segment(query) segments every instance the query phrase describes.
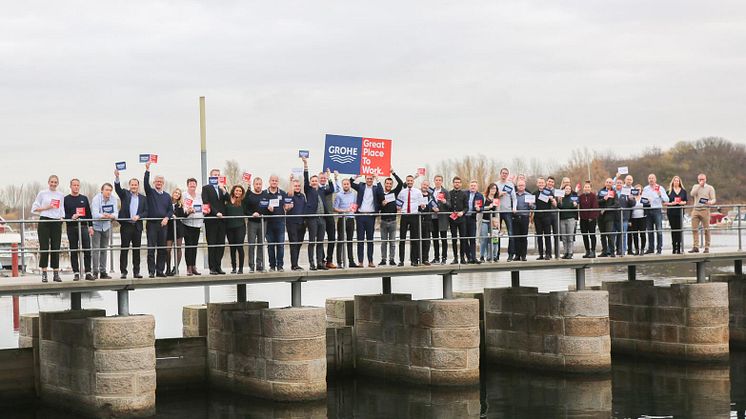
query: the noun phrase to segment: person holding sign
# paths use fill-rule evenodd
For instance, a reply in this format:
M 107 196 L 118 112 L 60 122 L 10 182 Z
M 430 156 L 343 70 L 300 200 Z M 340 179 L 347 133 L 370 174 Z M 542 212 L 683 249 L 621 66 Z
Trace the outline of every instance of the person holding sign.
M 404 266 L 404 262 L 406 246 L 407 234 L 409 231 L 410 239 L 410 262 L 412 266 L 418 266 L 420 258 L 419 247 L 419 239 L 420 235 L 419 222 L 419 213 L 423 198 L 420 190 L 414 187 L 414 176 L 408 175 L 406 178 L 406 187 L 401 191 L 397 197 L 400 204 L 398 204 L 401 215 L 400 220 L 399 266 Z
M 433 264 L 445 264 L 448 256 L 447 243 L 447 233 L 449 226 L 449 213 L 448 209 L 449 195 L 449 191 L 443 187 L 443 175 L 436 175 L 434 178 L 434 187 L 430 192 L 437 206 L 433 208 L 432 221 L 432 228 L 434 255 Z M 441 248 L 442 246 L 442 254 L 440 253 Z
M 550 187 L 542 176 L 537 179 L 537 190 L 534 194 L 535 205 L 534 220 L 534 224 L 537 237 L 537 243 L 539 256 L 536 260 L 550 260 L 552 257 L 552 237 L 551 230 L 554 223 L 553 219 L 555 216 L 553 209 L 557 207 L 557 202 L 554 196 L 553 183 Z
M 499 208 L 500 225 L 505 224 L 508 234 L 508 261 L 512 261 L 515 254 L 515 245 L 513 219 L 513 214 L 515 214 L 517 209 L 517 202 L 514 183 L 509 177 L 509 170 L 503 167 L 500 171 L 500 179 L 497 183 L 499 203 Z
M 269 178 L 269 186 L 264 192 L 269 200 L 269 205 L 267 209 L 270 216 L 265 224 L 266 229 L 265 234 L 268 245 L 268 255 L 270 271 L 275 271 L 282 272 L 284 263 L 285 221 L 285 204 L 289 203 L 287 193 L 279 188 L 279 177 L 273 174 Z
M 358 183 L 355 177 L 350 178 L 351 186 L 357 193 L 356 207 L 357 237 L 357 249 L 358 263 L 364 266 L 364 253 L 365 247 L 367 244 L 367 255 L 368 267 L 376 267 L 373 262 L 374 246 L 375 216 L 381 209 L 381 205 L 380 194 L 381 187 L 380 183 L 374 185 L 374 175 L 366 175 L 364 178 L 364 183 Z
M 93 232 L 92 241 L 92 279 L 108 279 L 112 278 L 107 274 L 107 268 L 106 263 L 112 229 L 112 221 L 117 219 L 118 204 L 116 196 L 112 194 L 113 190 L 113 185 L 107 182 L 103 184 L 99 192 L 93 199 L 91 203 L 92 225 Z
M 714 187 L 708 184 L 706 174 L 700 173 L 697 178 L 698 183 L 694 185 L 690 193 L 694 208 L 691 214 L 691 224 L 693 236 L 693 246 L 689 253 L 697 253 L 699 250 L 699 227 L 701 223 L 704 230 L 705 242 L 704 253 L 709 253 L 710 242 L 711 238 L 710 233 L 710 206 L 716 204 L 716 196 Z
M 514 261 L 526 261 L 527 257 L 528 239 L 531 209 L 535 204 L 535 196 L 530 192 L 526 190 L 526 183 L 525 179 L 519 179 L 516 183 L 516 213 L 514 214 L 513 223 L 515 236 L 515 248 Z M 492 245 L 496 247 L 496 256 L 495 261 L 499 261 L 500 251 L 499 242 Z M 498 231 L 500 226 L 498 225 Z
M 197 275 L 201 275 L 196 266 L 197 249 L 199 241 L 201 229 L 204 223 L 202 194 L 197 193 L 197 188 L 198 184 L 196 178 L 188 178 L 186 182 L 187 186 L 183 199 L 185 217 L 182 221 L 184 228 L 184 237 L 185 247 L 184 256 L 187 267 L 187 276 Z M 208 255 L 211 250 L 208 249 Z
M 628 228 L 630 221 L 631 212 L 636 203 L 625 190 L 625 181 L 618 177 L 615 181 L 615 194 L 618 200 L 620 208 L 620 212 L 615 216 L 614 223 L 614 230 L 615 234 L 617 255 L 623 257 L 627 253 L 628 247 Z
M 226 203 L 225 219 L 226 235 L 229 245 L 229 250 L 231 265 L 231 274 L 243 274 L 243 269 L 245 256 L 244 249 L 244 245 L 247 234 L 246 222 L 244 216 L 246 212 L 244 204 L 245 191 L 242 185 L 235 185 L 230 190 L 229 197 Z
M 471 180 L 470 182 L 468 196 L 468 209 L 465 215 L 466 223 L 466 236 L 468 239 L 468 250 L 466 253 L 468 263 L 473 264 L 482 263 L 476 259 L 477 216 L 477 214 L 481 213 L 484 203 L 484 197 L 478 190 L 478 184 L 476 180 Z
M 304 221 L 309 233 L 308 252 L 309 265 L 310 270 L 327 270 L 324 260 L 324 254 L 323 243 L 326 223 L 320 215 L 324 214 L 323 191 L 319 185 L 319 179 L 317 175 L 309 176 L 308 169 L 308 163 L 306 158 L 302 158 L 304 166 L 304 192 L 306 196 L 306 204 L 304 210 L 305 217 Z
M 323 221 L 325 226 L 324 229 L 327 235 L 327 245 L 325 257 L 321 262 L 325 262 L 325 267 L 329 269 L 335 269 L 336 267 L 333 262 L 335 243 L 336 238 L 335 229 L 335 217 L 329 216 L 334 214 L 333 205 L 334 194 L 338 188 L 334 187 L 338 180 L 338 175 L 335 174 L 335 182 L 332 184 L 329 168 L 326 172 L 319 173 L 319 190 L 322 197 L 322 201 L 324 209 L 324 214 Z
M 615 218 L 619 216 L 617 209 L 620 208 L 614 187 L 614 180 L 608 177 L 605 182 L 605 186 L 597 194 L 598 205 L 601 211 L 599 219 L 599 228 L 601 236 L 602 252 L 598 257 L 616 257 L 615 244 L 614 222 Z
M 653 253 L 654 246 L 657 244 L 656 253 L 661 255 L 662 251 L 663 230 L 662 232 L 662 210 L 663 204 L 669 202 L 669 198 L 664 188 L 657 184 L 657 179 L 655 174 L 651 174 L 648 177 L 649 184 L 643 190 L 641 195 L 649 201 L 646 212 L 648 237 L 648 248 L 644 254 Z
M 466 224 L 464 216 L 469 207 L 469 196 L 461 189 L 462 181 L 460 177 L 455 176 L 452 181 L 453 188 L 448 195 L 448 200 L 447 209 L 450 213 L 450 226 L 452 241 L 452 247 L 454 258 L 451 264 L 458 264 L 460 255 L 460 264 L 467 264 L 466 256 L 468 253 L 468 242 L 466 230 Z M 461 249 L 459 253 L 459 242 L 460 240 Z
M 494 213 L 499 204 L 497 186 L 495 183 L 490 183 L 485 191 L 482 215 L 479 231 L 480 243 L 480 262 L 496 262 L 499 249 L 491 244 L 491 232 L 492 228 L 491 221 L 493 217 L 499 217 L 498 213 Z M 485 254 L 487 257 L 485 261 Z
M 395 188 L 393 185 L 394 180 L 390 177 L 385 179 L 383 188 L 378 184 L 376 190 L 376 201 L 380 202 L 380 209 L 381 215 L 380 219 L 381 251 L 381 259 L 379 266 L 386 265 L 387 258 L 390 266 L 395 266 L 396 262 L 394 261 L 396 245 L 396 231 L 397 227 L 396 220 L 397 209 L 396 198 L 402 189 L 404 183 L 392 170 L 392 174 L 397 183 Z
M 248 263 L 250 272 L 265 272 L 264 261 L 264 253 L 263 249 L 264 239 L 263 231 L 266 231 L 263 225 L 264 221 L 262 217 L 269 215 L 269 199 L 263 190 L 263 179 L 259 177 L 254 177 L 252 184 L 252 189 L 246 193 L 246 197 L 243 200 L 244 215 L 248 216 L 247 230 L 248 238 L 248 252 L 249 258 Z M 233 191 L 231 193 L 231 199 L 235 199 L 232 195 Z M 226 228 L 229 222 L 226 219 Z M 236 224 L 232 224 L 236 228 Z
M 72 179 L 70 182 L 71 193 L 64 198 L 64 205 L 66 225 L 66 230 L 69 244 L 71 261 L 75 281 L 80 280 L 80 261 L 78 255 L 78 249 L 82 248 L 84 266 L 85 270 L 85 279 L 90 280 L 94 279 L 91 273 L 91 244 L 90 239 L 93 233 L 91 222 L 91 209 L 89 200 L 86 196 L 80 194 L 80 183 L 79 179 Z
M 291 182 L 291 188 L 288 194 L 289 202 L 285 202 L 285 210 L 288 216 L 286 223 L 290 245 L 291 267 L 292 271 L 300 271 L 304 269 L 299 266 L 299 255 L 304 237 L 305 233 L 304 228 L 304 218 L 303 216 L 307 200 L 305 195 L 302 191 L 300 182 L 291 175 L 290 184 Z
M 682 229 L 683 207 L 687 205 L 688 197 L 687 192 L 679 176 L 674 176 L 669 185 L 669 202 L 665 204 L 667 207 L 667 217 L 670 224 L 673 254 L 683 254 L 683 233 Z
M 132 249 L 132 257 L 133 277 L 136 279 L 143 278 L 140 274 L 140 250 L 143 227 L 143 223 L 142 218 L 148 218 L 148 204 L 145 196 L 139 193 L 140 184 L 138 179 L 134 178 L 130 179 L 128 184 L 129 190 L 125 192 L 121 187 L 119 177 L 119 171 L 115 169 L 115 190 L 121 202 L 121 206 L 117 217 L 120 225 L 121 246 L 120 247 L 120 267 L 121 279 L 127 279 L 127 266 L 128 252 L 131 245 Z
M 420 185 L 420 189 L 423 197 L 419 215 L 421 247 L 420 256 L 421 263 L 426 266 L 432 265 L 429 261 L 430 241 L 432 233 L 431 215 L 437 207 L 437 204 L 430 192 L 431 190 L 429 180 L 423 180 Z
M 569 182 L 563 187 L 564 195 L 558 203 L 558 207 L 560 210 L 560 217 L 559 230 L 563 247 L 563 254 L 562 259 L 572 259 L 574 251 L 575 227 L 577 223 L 577 210 L 579 206 L 579 198 L 573 192 L 572 187 Z
M 166 277 L 165 270 L 167 255 L 166 249 L 167 229 L 168 222 L 173 216 L 174 212 L 170 194 L 163 189 L 165 181 L 163 176 L 158 175 L 154 179 L 154 188 L 150 184 L 150 170 L 151 161 L 145 164 L 146 170 L 144 176 L 144 185 L 149 211 L 149 216 L 156 220 L 148 220 L 146 224 L 146 232 L 148 249 L 147 254 L 148 269 L 150 278 L 159 277 Z
M 226 232 L 223 217 L 225 210 L 225 203 L 228 198 L 228 194 L 224 185 L 219 185 L 220 169 L 211 169 L 208 184 L 203 186 L 201 191 L 202 205 L 202 212 L 205 218 L 204 220 L 206 237 L 208 245 L 208 264 L 211 275 L 226 274 L 222 269 L 222 260 L 225 250 Z
M 583 258 L 596 258 L 596 229 L 597 221 L 600 215 L 599 209 L 599 203 L 595 195 L 592 191 L 592 185 L 590 181 L 585 181 L 582 189 L 582 193 L 579 197 L 579 207 L 581 211 L 579 213 L 581 232 L 586 253 L 583 256 Z
M 340 244 L 337 248 L 337 262 L 340 267 L 345 267 L 345 259 L 343 253 L 345 249 L 342 244 L 346 240 L 347 266 L 351 268 L 361 267 L 354 262 L 353 243 L 353 239 L 355 228 L 354 207 L 356 199 L 356 194 L 351 188 L 350 179 L 342 179 L 342 190 L 337 193 L 334 200 L 333 207 L 334 212 L 345 216 L 338 219 L 336 228 L 337 232 L 337 240 Z
M 166 264 L 166 272 L 167 276 L 176 276 L 182 257 L 182 250 L 184 235 L 184 225 L 182 221 L 186 216 L 183 200 L 183 195 L 180 188 L 175 188 L 171 194 L 171 198 L 174 216 L 170 219 L 166 228 L 167 234 L 166 245 L 167 249 Z M 176 261 L 172 267 L 172 255 L 174 251 L 176 254 Z
M 48 179 L 48 189 L 43 190 L 38 193 L 32 205 L 32 213 L 38 214 L 40 218 L 37 232 L 39 241 L 40 255 L 39 266 L 42 271 L 42 282 L 48 282 L 47 269 L 51 265 L 53 272 L 53 281 L 57 282 L 61 282 L 59 271 L 59 266 L 62 220 L 65 215 L 64 210 L 61 205 L 64 199 L 64 195 L 57 190 L 59 183 L 59 178 L 55 175 L 51 175 Z
M 633 207 L 630 222 L 631 222 L 630 231 L 631 240 L 628 240 L 630 251 L 633 245 L 635 249 L 632 255 L 641 255 L 644 253 L 646 246 L 647 236 L 645 232 L 646 226 L 645 203 L 642 202 L 642 198 L 640 194 L 642 190 L 642 186 L 638 184 L 631 188 L 630 196 L 635 202 L 635 206 Z

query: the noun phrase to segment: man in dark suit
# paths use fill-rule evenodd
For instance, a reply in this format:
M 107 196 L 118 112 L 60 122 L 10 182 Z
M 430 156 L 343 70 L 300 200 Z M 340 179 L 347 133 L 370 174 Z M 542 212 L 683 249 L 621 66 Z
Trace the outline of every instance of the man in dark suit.
M 364 247 L 367 241 L 367 253 L 368 267 L 376 267 L 373 262 L 374 244 L 375 214 L 379 212 L 381 208 L 381 202 L 378 197 L 381 195 L 381 188 L 380 183 L 374 184 L 374 176 L 366 174 L 364 183 L 357 183 L 355 178 L 350 178 L 351 187 L 357 192 L 356 206 L 357 236 L 358 241 L 357 246 L 358 261 L 361 266 L 364 266 Z
M 433 264 L 438 263 L 445 264 L 448 256 L 447 243 L 447 231 L 449 227 L 449 214 L 448 205 L 450 193 L 443 185 L 443 177 L 437 174 L 434 178 L 434 188 L 430 189 L 430 193 L 437 204 L 437 211 L 433 211 L 432 220 L 432 230 L 434 253 Z M 440 252 L 442 246 L 442 255 Z
M 452 239 L 452 248 L 454 256 L 452 264 L 458 264 L 460 254 L 462 265 L 466 263 L 466 251 L 468 248 L 468 241 L 466 238 L 466 222 L 464 215 L 468 209 L 469 203 L 469 195 L 461 189 L 462 183 L 461 178 L 457 176 L 452 180 L 453 188 L 449 194 L 448 198 L 447 209 L 450 213 L 450 227 Z M 459 255 L 459 239 L 456 238 L 460 237 L 461 251 Z
M 120 225 L 121 246 L 120 255 L 120 265 L 121 279 L 126 279 L 128 273 L 127 269 L 128 247 L 132 246 L 132 268 L 134 278 L 143 278 L 140 274 L 140 250 L 143 227 L 143 223 L 141 219 L 148 217 L 148 207 L 146 197 L 139 193 L 139 180 L 134 178 L 129 180 L 129 190 L 125 191 L 121 188 L 119 176 L 119 171 L 115 169 L 115 190 L 121 201 L 121 207 L 118 214 L 118 218 Z
M 210 172 L 210 182 L 203 186 L 201 194 L 204 212 L 206 237 L 208 244 L 208 262 L 211 275 L 226 274 L 222 269 L 222 263 L 225 247 L 226 230 L 223 218 L 226 208 L 225 202 L 228 196 L 228 194 L 224 186 L 219 184 L 218 179 L 220 175 L 220 169 L 212 169 Z M 209 204 L 209 210 L 204 210 L 204 204 Z
M 467 194 L 468 198 L 468 208 L 465 215 L 466 233 L 468 248 L 462 250 L 462 254 L 465 254 L 469 264 L 477 264 L 481 263 L 476 258 L 476 246 L 477 224 L 477 215 L 482 209 L 484 201 L 484 197 L 478 190 L 478 184 L 476 180 L 470 181 L 469 190 Z

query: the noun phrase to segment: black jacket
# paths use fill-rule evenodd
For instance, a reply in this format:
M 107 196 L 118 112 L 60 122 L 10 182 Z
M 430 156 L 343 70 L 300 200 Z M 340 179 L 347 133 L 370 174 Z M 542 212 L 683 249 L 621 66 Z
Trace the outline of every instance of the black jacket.
M 222 191 L 224 189 L 218 188 L 219 194 L 213 186 L 208 184 L 203 186 L 201 196 L 203 204 L 209 204 L 210 208 L 210 213 L 203 216 L 206 218 L 215 218 L 217 213 L 225 213 L 226 207 L 225 203 L 229 193 Z
M 131 200 L 131 193 L 122 189 L 119 182 L 115 182 L 115 193 L 120 197 L 121 206 L 118 215 L 120 225 L 128 223 L 132 223 L 132 221 L 126 219 L 132 218 L 133 215 L 137 215 L 141 218 L 135 223 L 138 230 L 142 232 L 143 226 L 142 218 L 148 218 L 148 207 L 146 197 L 142 194 L 138 194 L 138 209 L 137 214 L 130 214 L 129 208 Z

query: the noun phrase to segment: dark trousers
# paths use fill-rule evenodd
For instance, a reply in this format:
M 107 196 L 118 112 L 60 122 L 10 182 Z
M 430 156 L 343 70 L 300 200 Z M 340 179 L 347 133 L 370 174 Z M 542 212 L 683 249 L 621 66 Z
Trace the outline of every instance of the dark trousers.
M 132 272 L 136 275 L 140 273 L 140 251 L 142 232 L 135 223 L 123 222 L 120 226 L 121 245 L 120 256 L 120 272 L 123 274 L 127 274 L 128 258 L 128 252 L 130 245 L 132 248 Z
M 458 259 L 459 255 L 461 256 L 461 261 L 463 264 L 466 260 L 464 254 L 464 249 L 468 249 L 468 242 L 466 238 L 466 223 L 464 219 L 459 219 L 455 220 L 450 220 L 450 226 L 452 241 L 452 250 L 454 255 L 454 259 Z M 456 237 L 460 237 L 461 251 L 459 254 L 459 242 Z
M 284 260 L 285 222 L 283 221 L 277 221 L 273 220 L 266 223 L 266 240 L 268 243 L 268 253 L 269 263 L 271 268 L 283 268 Z
M 433 226 L 430 220 L 430 214 L 421 215 L 421 229 L 419 235 L 421 239 L 421 261 L 426 263 L 429 259 L 430 241 L 432 234 Z
M 606 255 L 610 255 L 615 253 L 614 222 L 612 216 L 603 216 L 599 218 L 599 230 L 601 235 L 602 253 Z
M 644 252 L 646 246 L 647 236 L 645 232 L 646 226 L 646 220 L 645 216 L 640 218 L 631 218 L 631 230 L 632 241 L 631 241 L 634 246 L 637 253 Z
M 462 250 L 467 260 L 471 261 L 476 260 L 476 246 L 477 224 L 476 215 L 469 215 L 465 216 L 466 220 L 466 235 L 468 244 L 468 248 Z
M 500 224 L 505 223 L 507 231 L 509 236 L 508 253 L 509 256 L 513 256 L 516 252 L 516 243 L 514 237 L 513 238 L 515 228 L 513 224 L 514 217 L 512 213 L 508 212 L 499 212 Z
M 305 227 L 309 231 L 308 252 L 308 258 L 310 266 L 319 265 L 324 263 L 324 254 L 323 243 L 325 232 L 325 223 L 322 217 L 314 216 L 304 217 Z
M 551 214 L 540 214 L 535 217 L 534 221 L 537 238 L 538 250 L 539 255 L 552 256 L 552 235 L 551 237 L 553 221 Z
M 516 236 L 515 241 L 514 256 L 521 257 L 527 257 L 529 224 L 529 215 L 524 215 L 516 214 L 513 218 L 513 230 Z M 498 250 L 498 259 L 499 257 L 499 248 Z
M 410 263 L 419 263 L 419 216 L 416 214 L 402 214 L 400 218 L 400 234 L 399 255 L 399 259 L 403 264 L 405 255 L 407 234 L 409 231 L 410 241 Z
M 205 222 L 206 237 L 209 248 L 208 249 L 208 263 L 210 271 L 217 271 L 222 270 L 222 263 L 225 247 L 225 225 L 223 220 L 215 219 L 206 219 Z
M 672 242 L 673 250 L 683 250 L 683 232 L 681 231 L 682 225 L 682 218 L 680 214 L 674 215 L 669 213 L 668 220 L 670 225 L 671 231 Z
M 580 224 L 581 232 L 585 249 L 587 253 L 595 252 L 597 239 L 596 236 L 596 229 L 597 219 L 581 219 Z
M 323 217 L 327 239 L 326 258 L 326 262 L 330 263 L 333 262 L 336 235 L 335 230 L 335 221 L 334 217 Z
M 367 259 L 369 263 L 373 263 L 374 244 L 375 216 L 371 215 L 359 215 L 357 218 L 357 254 L 359 263 L 364 263 L 364 247 L 367 243 Z
M 239 226 L 226 229 L 226 237 L 228 241 L 230 249 L 230 257 L 232 270 L 238 269 L 242 270 L 244 265 L 245 252 L 244 251 L 244 246 L 246 234 L 246 225 L 241 225 Z
M 343 252 L 346 247 L 347 259 L 349 261 L 348 266 L 354 263 L 353 245 L 352 241 L 353 241 L 355 229 L 355 218 L 344 217 L 338 219 L 336 228 L 337 234 L 337 240 L 339 244 L 337 247 L 337 264 L 344 267 L 345 259 Z M 344 248 L 341 242 L 346 241 L 346 245 Z M 331 261 L 330 256 L 327 254 L 327 260 Z
M 71 225 L 67 227 L 67 235 L 69 243 L 72 269 L 76 273 L 80 273 L 78 250 L 80 248 L 82 242 L 83 264 L 84 262 L 85 273 L 91 273 L 91 243 L 90 236 L 88 233 L 88 227 L 85 225 L 78 226 L 78 223 L 71 223 Z M 79 241 L 79 235 L 81 236 Z
M 151 275 L 157 273 L 164 274 L 167 255 L 166 247 L 167 230 L 167 226 L 161 226 L 160 221 L 147 221 L 146 226 L 147 244 L 148 248 L 147 253 L 147 261 L 148 271 Z
M 287 223 L 288 238 L 290 242 L 290 247 L 291 267 L 295 268 L 299 266 L 299 255 L 301 248 L 305 232 L 305 228 L 303 223 Z
M 40 253 L 39 268 L 48 268 L 51 258 L 51 268 L 55 270 L 59 270 L 59 264 L 60 254 L 62 221 L 46 221 L 54 219 L 46 217 L 39 217 L 46 222 L 39 222 L 37 231 L 40 249 Z
M 432 220 L 432 234 L 433 240 L 432 240 L 434 251 L 434 257 L 436 260 L 441 259 L 441 255 L 440 250 L 442 245 L 442 260 L 447 259 L 447 230 L 440 230 L 438 217 Z
M 197 245 L 198 245 L 200 234 L 200 228 L 187 226 L 184 226 L 185 256 L 186 266 L 196 266 Z

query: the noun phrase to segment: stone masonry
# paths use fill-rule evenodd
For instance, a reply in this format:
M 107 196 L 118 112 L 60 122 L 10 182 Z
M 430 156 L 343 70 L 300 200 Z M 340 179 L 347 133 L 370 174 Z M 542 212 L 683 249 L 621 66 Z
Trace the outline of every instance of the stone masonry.
M 654 286 L 653 281 L 604 282 L 602 287 L 609 292 L 609 305 L 612 345 L 613 352 L 690 361 L 725 361 L 729 359 L 728 300 L 728 284 L 722 282 L 674 284 L 669 287 Z
M 60 312 L 41 312 L 40 317 L 40 345 L 41 397 L 44 402 L 65 407 L 94 417 L 129 416 L 152 416 L 155 412 L 155 395 L 156 383 L 154 337 L 154 316 L 146 315 L 115 317 L 105 317 L 105 310 L 76 310 Z
M 327 374 L 330 376 L 335 375 L 345 375 L 353 372 L 355 359 L 354 350 L 354 298 L 328 298 L 325 303 L 326 315 Z
M 208 368 L 210 384 L 216 387 L 276 401 L 307 401 L 326 398 L 326 333 L 324 309 L 312 307 L 290 308 L 268 308 L 268 302 L 208 303 Z
M 207 305 L 187 305 L 182 308 L 182 337 L 192 337 L 207 336 Z
M 522 365 L 535 368 L 578 373 L 609 372 L 611 367 L 611 347 L 609 327 L 608 293 L 601 291 L 571 291 L 540 293 L 534 286 L 484 289 L 486 359 L 491 362 Z
M 410 294 L 356 295 L 355 301 L 356 368 L 364 374 L 419 384 L 440 385 L 473 385 L 479 383 L 479 301 L 474 299 L 432 300 L 411 301 Z
M 710 276 L 710 282 L 724 282 L 728 284 L 729 312 L 729 322 L 730 344 L 735 347 L 746 348 L 746 275 L 724 274 L 714 274 Z

